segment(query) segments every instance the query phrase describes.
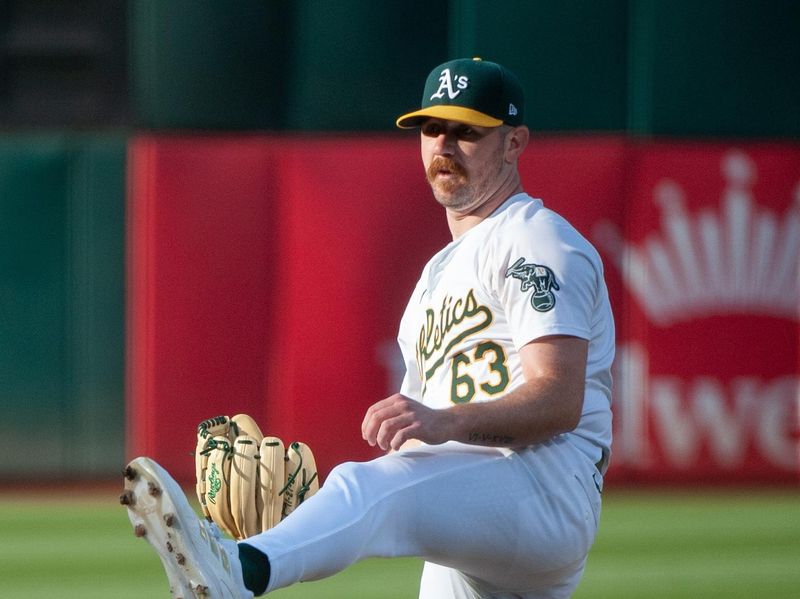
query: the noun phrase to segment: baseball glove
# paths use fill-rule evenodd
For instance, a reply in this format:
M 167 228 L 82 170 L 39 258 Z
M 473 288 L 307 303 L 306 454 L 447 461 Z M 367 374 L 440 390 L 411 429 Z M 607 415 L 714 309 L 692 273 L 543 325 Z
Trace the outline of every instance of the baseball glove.
M 197 426 L 197 445 L 195 454 L 196 472 L 196 492 L 204 515 L 233 537 L 239 540 L 272 528 L 319 489 L 319 481 L 312 451 L 304 443 L 294 442 L 286 448 L 280 438 L 263 435 L 257 424 L 250 416 L 240 414 L 233 417 L 220 416 L 203 421 Z

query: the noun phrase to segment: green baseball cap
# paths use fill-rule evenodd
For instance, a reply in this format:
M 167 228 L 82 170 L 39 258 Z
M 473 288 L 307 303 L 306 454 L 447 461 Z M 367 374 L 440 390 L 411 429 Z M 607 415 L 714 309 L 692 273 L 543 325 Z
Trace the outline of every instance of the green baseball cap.
M 400 116 L 395 123 L 401 128 L 419 127 L 425 119 L 432 117 L 486 127 L 496 127 L 505 124 L 516 126 L 523 124 L 524 108 L 524 95 L 522 87 L 516 76 L 506 68 L 496 63 L 475 58 L 471 59 L 458 59 L 443 63 L 431 71 L 426 81 L 420 109 Z

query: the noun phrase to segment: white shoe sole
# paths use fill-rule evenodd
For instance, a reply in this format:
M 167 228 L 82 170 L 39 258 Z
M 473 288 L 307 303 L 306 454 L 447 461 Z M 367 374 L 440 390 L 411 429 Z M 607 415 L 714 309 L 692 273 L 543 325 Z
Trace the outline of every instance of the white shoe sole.
M 150 458 L 140 457 L 130 462 L 125 470 L 124 492 L 120 497 L 120 503 L 126 506 L 136 536 L 144 538 L 158 553 L 167 575 L 172 595 L 175 599 L 241 599 L 244 595 L 240 592 L 227 554 L 214 538 L 210 538 L 209 524 L 197 516 L 179 486 L 165 470 Z

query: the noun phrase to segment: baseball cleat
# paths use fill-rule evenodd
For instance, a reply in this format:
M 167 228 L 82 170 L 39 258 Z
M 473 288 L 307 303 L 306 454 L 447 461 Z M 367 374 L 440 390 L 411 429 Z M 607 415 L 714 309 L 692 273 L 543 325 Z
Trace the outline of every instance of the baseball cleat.
M 136 536 L 144 538 L 157 552 L 167 575 L 172 595 L 175 599 L 249 599 L 254 596 L 243 584 L 237 544 L 234 540 L 223 539 L 216 525 L 199 518 L 193 510 L 180 487 L 164 469 L 151 459 L 140 457 L 130 462 L 124 471 L 124 491 L 120 497 L 120 503 L 126 506 Z

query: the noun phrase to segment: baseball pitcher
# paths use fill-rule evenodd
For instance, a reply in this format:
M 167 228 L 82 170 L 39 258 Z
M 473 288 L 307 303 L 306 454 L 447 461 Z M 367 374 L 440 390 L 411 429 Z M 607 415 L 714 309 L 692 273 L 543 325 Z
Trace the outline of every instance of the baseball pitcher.
M 287 450 L 240 417 L 236 435 L 224 421 L 210 421 L 199 447 L 198 494 L 213 523 L 195 517 L 174 481 L 154 461 L 139 457 L 128 466 L 124 499 L 136 532 L 148 540 L 161 557 L 174 597 L 249 597 L 336 573 L 364 557 L 419 556 L 425 560 L 419 595 L 420 599 L 553 599 L 570 597 L 579 582 L 599 524 L 602 484 L 611 447 L 611 365 L 614 355 L 614 325 L 600 259 L 594 248 L 565 219 L 522 190 L 517 163 L 529 140 L 522 87 L 516 76 L 502 65 L 478 59 L 456 59 L 436 67 L 426 79 L 420 108 L 398 118 L 398 127 L 419 129 L 422 164 L 436 201 L 442 206 L 453 239 L 425 264 L 399 326 L 398 338 L 407 372 L 399 392 L 374 403 L 364 415 L 361 433 L 365 441 L 388 452 L 371 462 L 339 464 L 319 488 L 309 449 L 298 449 L 300 466 L 282 467 Z M 258 481 L 265 489 L 253 494 L 242 478 Z M 225 499 L 222 511 L 210 503 Z

